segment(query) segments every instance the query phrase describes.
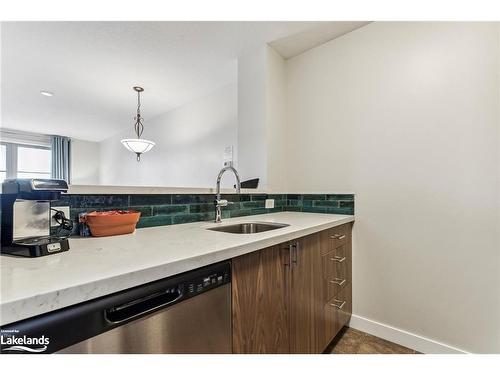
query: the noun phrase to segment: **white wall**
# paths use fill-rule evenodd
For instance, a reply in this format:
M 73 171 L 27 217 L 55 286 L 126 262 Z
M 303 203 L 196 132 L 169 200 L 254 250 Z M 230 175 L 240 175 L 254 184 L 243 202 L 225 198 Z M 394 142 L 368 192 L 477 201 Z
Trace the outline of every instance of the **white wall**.
M 101 158 L 100 183 L 105 185 L 148 186 L 214 187 L 217 174 L 223 165 L 224 147 L 234 145 L 234 154 L 237 155 L 237 86 L 232 84 L 223 87 L 206 96 L 145 122 L 144 138 L 155 141 L 156 145 L 152 150 L 142 156 L 138 164 L 134 155 L 122 146 L 120 139 L 133 137 L 133 123 L 126 127 L 123 132 L 101 142 Z M 223 182 L 224 186 L 230 186 L 235 182 L 232 177 L 226 176 Z
M 287 61 L 288 96 L 287 149 L 288 164 L 287 183 L 289 191 L 352 191 L 356 193 L 356 223 L 354 227 L 353 272 L 354 314 L 429 338 L 471 352 L 500 352 L 500 325 L 499 194 L 499 41 L 498 26 L 490 23 L 382 23 L 376 22 Z
M 238 59 L 238 146 L 239 150 L 238 159 L 238 169 L 244 179 L 260 178 L 259 188 L 265 189 L 269 192 L 284 192 L 285 182 L 285 144 L 284 140 L 286 96 L 286 70 L 285 61 L 274 49 L 267 45 L 259 48 L 252 52 L 243 56 Z
M 85 141 L 73 138 L 71 142 L 71 155 L 70 159 L 71 167 L 71 184 L 80 185 L 94 185 L 99 184 L 100 152 L 100 146 L 98 142 Z
M 243 180 L 259 178 L 259 188 L 267 188 L 267 152 L 266 129 L 266 91 L 267 69 L 267 48 L 264 46 L 238 58 L 238 163 L 237 168 Z
M 286 90 L 287 86 L 286 75 L 286 65 L 284 60 L 273 48 L 267 47 L 267 64 L 266 105 L 267 103 L 266 113 L 267 169 L 267 190 L 270 192 L 286 192 L 286 143 L 285 139 L 286 129 Z

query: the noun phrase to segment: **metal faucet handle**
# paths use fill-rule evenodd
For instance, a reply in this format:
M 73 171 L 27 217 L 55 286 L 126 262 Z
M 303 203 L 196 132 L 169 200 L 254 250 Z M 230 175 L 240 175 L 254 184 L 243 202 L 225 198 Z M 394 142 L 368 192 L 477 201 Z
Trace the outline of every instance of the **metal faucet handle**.
M 226 201 L 228 200 L 223 199 L 217 200 L 217 198 L 215 201 L 215 205 L 220 207 L 224 207 L 228 205 L 229 203 L 233 203 L 231 202 Z

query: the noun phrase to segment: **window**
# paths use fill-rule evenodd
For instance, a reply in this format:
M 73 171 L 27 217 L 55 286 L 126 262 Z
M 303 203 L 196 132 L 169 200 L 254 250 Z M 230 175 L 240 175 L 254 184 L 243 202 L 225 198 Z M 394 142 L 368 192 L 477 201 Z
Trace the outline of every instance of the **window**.
M 9 143 L 5 142 L 0 145 L 0 183 L 6 178 L 51 178 L 51 151 L 50 147 L 42 146 L 35 146 L 13 143 Z
M 0 144 L 0 182 L 1 182 L 6 178 L 7 170 L 6 156 L 7 148 L 5 144 Z

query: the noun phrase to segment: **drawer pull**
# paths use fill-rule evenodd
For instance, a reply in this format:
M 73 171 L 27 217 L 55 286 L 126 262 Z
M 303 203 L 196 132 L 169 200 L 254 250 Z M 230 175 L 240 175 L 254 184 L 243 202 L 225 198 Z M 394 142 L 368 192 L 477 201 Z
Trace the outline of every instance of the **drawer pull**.
M 340 310 L 341 309 L 343 308 L 346 303 L 346 301 L 344 301 L 334 300 L 335 303 L 330 303 L 331 306 L 335 307 Z
M 330 283 L 336 284 L 337 285 L 342 286 L 346 283 L 346 279 L 334 278 L 336 279 L 330 280 Z
M 330 258 L 330 260 L 335 261 L 341 263 L 345 261 L 346 259 L 346 257 L 335 256 L 332 258 Z
M 345 235 L 336 234 L 329 237 L 332 239 L 341 240 L 342 240 L 347 236 Z

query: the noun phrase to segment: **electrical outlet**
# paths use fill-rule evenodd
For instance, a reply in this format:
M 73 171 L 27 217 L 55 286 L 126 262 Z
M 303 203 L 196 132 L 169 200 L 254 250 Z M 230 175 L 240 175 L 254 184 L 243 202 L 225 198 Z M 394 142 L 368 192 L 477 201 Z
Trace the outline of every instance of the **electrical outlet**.
M 273 199 L 266 199 L 265 202 L 265 207 L 266 209 L 270 208 L 274 208 L 275 206 L 275 200 Z
M 51 207 L 58 210 L 64 212 L 66 218 L 70 219 L 70 207 L 68 206 L 63 206 L 59 207 Z M 60 225 L 55 221 L 55 220 L 53 217 L 55 213 L 55 211 L 51 210 L 51 227 Z
M 232 145 L 230 146 L 226 146 L 224 150 L 223 163 L 224 166 L 232 166 L 233 164 L 233 147 Z

